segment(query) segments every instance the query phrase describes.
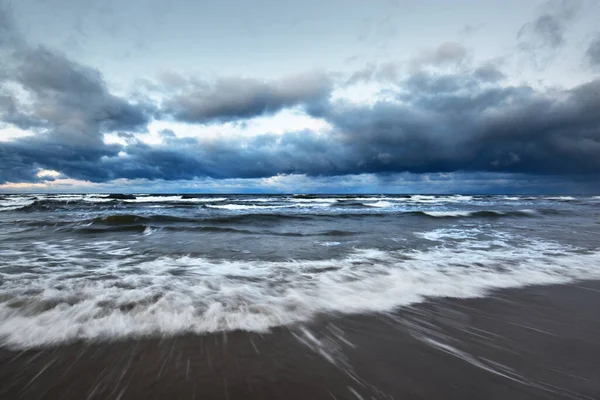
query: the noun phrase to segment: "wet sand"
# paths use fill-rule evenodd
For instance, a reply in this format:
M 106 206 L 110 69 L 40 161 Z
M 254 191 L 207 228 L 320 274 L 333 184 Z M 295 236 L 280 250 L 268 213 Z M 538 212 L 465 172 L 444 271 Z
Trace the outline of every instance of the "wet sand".
M 587 399 L 600 397 L 600 283 L 587 281 L 574 284 L 499 291 L 483 299 L 440 299 L 399 310 L 392 314 L 350 316 L 324 316 L 306 325 L 274 329 L 269 333 L 230 332 L 226 334 L 190 335 L 159 339 L 130 339 L 110 342 L 69 344 L 48 348 L 23 351 L 0 349 L 0 399 L 366 399 Z

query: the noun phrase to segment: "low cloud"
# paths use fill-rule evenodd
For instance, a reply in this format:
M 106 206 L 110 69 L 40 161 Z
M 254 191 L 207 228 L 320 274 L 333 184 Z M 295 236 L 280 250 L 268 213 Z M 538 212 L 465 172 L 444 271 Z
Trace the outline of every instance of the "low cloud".
M 11 22 L 9 10 L 0 6 L 3 39 L 0 39 L 0 58 L 3 68 L 0 79 L 0 119 L 23 129 L 33 129 L 42 132 L 51 140 L 83 145 L 100 144 L 103 133 L 120 130 L 143 131 L 149 121 L 153 110 L 151 105 L 135 104 L 110 93 L 100 73 L 96 70 L 73 61 L 61 53 L 42 46 L 32 46 L 24 40 Z
M 318 114 L 333 126 L 333 132 L 323 135 L 308 131 L 288 132 L 281 135 L 264 134 L 249 138 L 223 138 L 211 139 L 177 138 L 169 132 L 163 132 L 161 144 L 149 146 L 129 135 L 126 145 L 87 147 L 62 146 L 30 137 L 5 143 L 2 168 L 3 181 L 39 180 L 36 174 L 39 168 L 58 171 L 71 178 L 100 182 L 121 178 L 158 180 L 265 178 L 282 174 L 300 174 L 313 177 L 361 174 L 475 172 L 558 176 L 585 175 L 597 177 L 600 170 L 600 115 L 594 111 L 600 108 L 600 79 L 569 90 L 542 92 L 527 86 L 492 86 L 478 78 L 476 74 L 430 75 L 421 73 L 402 82 L 397 93 L 397 101 L 381 101 L 371 106 L 351 104 L 343 102 L 321 104 Z
M 221 123 L 261 116 L 272 115 L 285 108 L 289 108 L 327 99 L 332 89 L 332 80 L 324 73 L 315 72 L 288 77 L 278 80 L 266 81 L 244 78 L 221 78 L 213 82 L 206 82 L 173 76 L 169 76 L 163 89 L 163 93 L 166 99 L 163 103 L 164 112 L 178 120 L 191 123 Z

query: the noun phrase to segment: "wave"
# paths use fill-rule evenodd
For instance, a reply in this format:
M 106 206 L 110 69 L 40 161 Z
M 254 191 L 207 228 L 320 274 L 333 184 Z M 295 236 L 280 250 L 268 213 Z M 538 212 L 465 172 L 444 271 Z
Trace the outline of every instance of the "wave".
M 222 202 L 228 199 L 224 197 L 205 197 L 163 196 L 139 196 L 134 199 L 127 199 L 122 201 L 129 203 L 179 203 L 183 204 L 190 203 L 201 203 Z
M 305 208 L 324 207 L 328 207 L 332 204 L 328 203 L 318 202 L 308 202 L 310 203 L 290 204 L 272 204 L 268 205 L 246 204 L 212 204 L 214 205 L 208 204 L 204 206 L 208 208 L 228 210 L 234 211 L 251 210 L 287 209 L 296 208 Z
M 62 263 L 73 268 L 71 274 L 62 269 L 54 275 L 42 266 L 43 274 L 20 275 L 14 279 L 6 274 L 0 292 L 0 339 L 4 345 L 23 349 L 78 340 L 110 340 L 116 338 L 239 330 L 264 332 L 273 327 L 305 322 L 320 314 L 337 313 L 344 314 L 386 312 L 434 297 L 468 298 L 485 296 L 493 289 L 522 287 L 537 284 L 557 284 L 579 279 L 600 279 L 600 253 L 588 252 L 547 242 L 523 239 L 518 246 L 495 240 L 493 247 L 480 240 L 466 241 L 457 247 L 435 247 L 424 250 L 394 252 L 371 249 L 358 249 L 344 257 L 325 260 L 268 261 L 218 260 L 187 256 L 146 260 L 126 249 L 105 250 L 105 254 L 117 254 L 130 260 L 127 268 L 114 260 L 73 258 L 67 249 L 52 249 Z
M 550 197 L 544 197 L 544 200 L 548 200 L 563 201 L 573 201 L 578 200 L 574 197 L 570 196 L 552 196 Z
M 199 231 L 203 232 L 224 233 L 249 234 L 260 234 L 261 232 L 254 231 L 245 229 L 240 229 L 229 227 L 207 226 L 168 226 L 163 228 L 168 231 Z
M 29 197 L 3 197 L 0 201 L 0 211 L 11 211 L 20 209 L 24 207 L 32 205 L 36 199 Z
M 364 204 L 365 206 L 381 208 L 386 208 L 393 207 L 394 205 L 394 204 L 388 201 L 378 201 L 375 203 L 366 203 Z
M 262 203 L 278 201 L 278 199 L 276 198 L 251 198 L 247 199 L 236 199 L 237 202 L 255 202 Z
M 224 197 L 205 197 L 185 198 L 182 196 L 157 196 L 119 197 L 113 197 L 93 195 L 78 195 L 74 196 L 46 196 L 32 200 L 24 201 L 12 201 L 10 200 L 1 202 L 0 207 L 9 206 L 20 206 L 25 211 L 29 211 L 69 207 L 78 206 L 84 206 L 88 207 L 93 206 L 97 203 L 100 205 L 107 204 L 125 204 L 148 203 L 153 203 L 169 205 L 188 205 L 208 203 L 218 203 L 228 200 Z
M 336 203 L 334 207 L 338 208 L 349 207 L 360 208 L 364 207 L 364 208 L 368 207 L 365 203 L 353 200 L 341 200 Z
M 258 205 L 251 205 L 229 204 L 225 204 L 223 205 L 206 205 L 206 207 L 211 208 L 229 210 L 249 210 L 274 209 L 291 208 L 295 206 L 290 205 L 264 205 L 266 206 Z
M 77 206 L 86 206 L 86 202 L 82 199 L 72 200 L 50 199 L 45 199 L 41 200 L 36 200 L 29 204 L 23 206 L 15 210 L 17 211 L 24 212 L 29 212 L 50 211 L 57 210 L 63 208 L 69 208 Z
M 81 233 L 97 234 L 104 233 L 129 232 L 134 232 L 141 233 L 148 232 L 148 230 L 153 228 L 143 224 L 134 224 L 132 225 L 124 225 L 112 226 L 96 227 L 92 226 L 78 227 L 76 230 Z
M 419 215 L 423 215 L 436 218 L 454 218 L 483 217 L 481 218 L 490 217 L 515 217 L 519 216 L 532 217 L 539 215 L 537 210 L 533 210 L 525 209 L 523 210 L 500 211 L 492 210 L 484 210 L 470 211 L 462 210 L 440 211 L 417 211 L 409 212 L 410 214 Z
M 164 215 L 160 214 L 143 216 L 134 214 L 115 214 L 106 216 L 97 217 L 87 221 L 92 224 L 115 225 L 128 225 L 140 223 L 163 222 L 193 222 L 198 221 L 198 219 L 192 218 L 179 217 L 170 215 Z
M 82 221 L 81 224 L 94 225 L 121 225 L 144 224 L 148 225 L 160 223 L 169 227 L 169 223 L 181 223 L 189 225 L 175 226 L 171 224 L 171 229 L 185 228 L 194 228 L 194 225 L 199 224 L 207 225 L 214 224 L 249 224 L 263 222 L 277 222 L 281 220 L 304 220 L 312 218 L 312 215 L 283 214 L 253 213 L 251 214 L 223 215 L 213 216 L 209 216 L 205 214 L 191 217 L 182 217 L 178 216 L 161 214 L 149 215 L 125 214 L 116 214 L 98 217 Z M 203 228 L 201 226 L 196 228 Z
M 314 198 L 294 198 L 290 199 L 291 202 L 300 203 L 328 203 L 332 204 L 338 202 L 339 200 L 343 200 L 344 199 L 330 198 L 322 198 L 316 197 Z
M 242 224 L 263 223 L 267 222 L 272 223 L 276 223 L 288 220 L 309 220 L 319 216 L 318 215 L 312 214 L 283 214 L 261 213 L 254 213 L 250 214 L 225 215 L 205 218 L 201 221 L 208 222 L 226 224 Z

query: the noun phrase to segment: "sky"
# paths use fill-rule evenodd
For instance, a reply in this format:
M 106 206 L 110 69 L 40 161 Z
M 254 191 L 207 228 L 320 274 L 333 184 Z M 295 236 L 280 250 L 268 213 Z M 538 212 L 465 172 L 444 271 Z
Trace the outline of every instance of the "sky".
M 600 193 L 600 0 L 515 1 L 437 0 L 306 0 L 301 2 L 272 0 L 243 1 L 151 0 L 0 0 L 0 192 L 286 193 Z

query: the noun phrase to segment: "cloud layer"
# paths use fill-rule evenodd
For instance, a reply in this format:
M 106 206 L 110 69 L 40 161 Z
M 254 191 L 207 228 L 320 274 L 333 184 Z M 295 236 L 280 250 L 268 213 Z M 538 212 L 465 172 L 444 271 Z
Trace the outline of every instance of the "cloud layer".
M 100 71 L 81 64 L 50 48 L 28 44 L 13 27 L 5 9 L 0 15 L 0 55 L 3 68 L 0 74 L 0 122 L 35 133 L 27 137 L 0 142 L 0 183 L 51 181 L 58 176 L 99 183 L 123 179 L 167 182 L 203 179 L 259 179 L 285 175 L 323 178 L 371 174 L 382 177 L 400 174 L 503 174 L 536 177 L 554 176 L 564 180 L 579 179 L 586 186 L 600 177 L 600 78 L 569 89 L 542 89 L 523 84 L 507 84 L 505 74 L 496 62 L 473 62 L 466 46 L 448 41 L 403 63 L 370 64 L 348 76 L 318 71 L 272 80 L 229 77 L 203 80 L 168 72 L 147 88 L 152 94 L 145 101 L 112 94 Z M 292 108 L 327 122 L 333 129 L 326 133 L 302 129 L 278 134 L 266 132 L 249 137 L 182 137 L 170 130 L 161 131 L 159 143 L 147 144 L 142 137 L 152 119 L 216 126 L 274 114 Z M 564 2 L 549 9 L 521 30 L 519 36 L 541 47 L 563 46 L 565 25 L 578 10 L 577 2 Z M 385 84 L 373 103 L 356 103 L 333 97 L 335 90 L 362 83 Z M 600 65 L 599 39 L 593 40 L 584 56 L 593 67 Z M 109 144 L 104 140 L 107 133 L 117 134 L 122 142 Z M 39 170 L 57 171 L 40 175 Z
M 308 73 L 301 75 L 288 77 L 280 80 L 266 82 L 253 79 L 233 78 L 221 78 L 212 83 L 179 77 L 174 83 L 172 78 L 160 89 L 164 91 L 166 98 L 163 105 L 165 113 L 180 121 L 192 123 L 205 123 L 226 122 L 273 114 L 285 108 L 301 105 L 325 99 L 331 91 L 331 81 L 324 73 Z

